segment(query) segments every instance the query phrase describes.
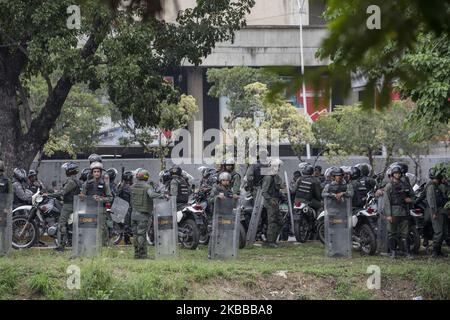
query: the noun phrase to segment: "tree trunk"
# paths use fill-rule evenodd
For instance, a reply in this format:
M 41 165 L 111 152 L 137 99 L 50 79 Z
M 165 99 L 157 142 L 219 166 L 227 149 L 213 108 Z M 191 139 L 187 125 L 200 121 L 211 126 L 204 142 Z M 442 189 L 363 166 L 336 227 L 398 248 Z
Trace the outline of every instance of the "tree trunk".
M 371 149 L 367 150 L 367 155 L 369 162 L 369 163 L 372 168 L 372 169 L 370 173 L 371 176 L 373 176 L 374 172 L 374 160 L 373 153 Z

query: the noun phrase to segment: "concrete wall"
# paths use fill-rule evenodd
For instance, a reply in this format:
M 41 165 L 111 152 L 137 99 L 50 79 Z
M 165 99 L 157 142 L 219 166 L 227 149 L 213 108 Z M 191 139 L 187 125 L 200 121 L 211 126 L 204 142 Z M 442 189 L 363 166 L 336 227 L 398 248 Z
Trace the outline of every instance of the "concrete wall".
M 133 170 L 140 167 L 150 170 L 151 176 L 151 180 L 157 180 L 160 169 L 160 161 L 157 159 L 116 159 L 112 160 L 104 160 L 104 164 L 105 170 L 113 166 L 120 172 L 116 182 L 120 179 L 120 174 L 122 166 L 127 170 Z M 57 181 L 59 187 L 65 179 L 64 171 L 61 169 L 61 165 L 67 161 L 59 160 L 42 161 L 39 171 L 39 177 L 46 185 L 50 185 L 52 181 Z M 421 158 L 422 179 L 427 179 L 428 170 L 437 163 L 450 161 L 450 157 L 429 156 Z M 321 165 L 324 170 L 333 165 L 354 165 L 361 162 L 367 162 L 367 158 L 363 157 L 351 157 L 342 163 L 328 163 L 322 156 L 316 164 Z M 284 161 L 281 171 L 283 179 L 285 170 L 290 178 L 294 171 L 298 170 L 298 166 L 299 162 L 297 158 L 293 157 L 286 157 L 281 159 Z M 193 165 L 183 165 L 182 168 L 191 174 L 197 181 L 201 178 L 197 169 L 200 165 Z M 384 165 L 384 159 L 381 157 L 376 157 L 375 173 L 381 171 Z M 411 174 L 415 172 L 415 168 L 413 164 L 406 159 L 394 159 L 398 161 L 408 162 Z M 88 167 L 89 164 L 87 160 L 74 161 L 79 164 L 81 169 Z M 238 166 L 238 170 L 243 174 L 247 166 Z M 173 165 L 171 161 L 167 159 L 167 167 Z M 313 163 L 314 159 L 312 159 L 308 162 Z M 32 169 L 37 164 L 34 163 Z
M 299 18 L 297 0 L 256 0 L 255 5 L 251 10 L 251 11 L 246 17 L 247 25 L 299 25 Z M 161 17 L 163 20 L 172 22 L 176 20 L 178 10 L 183 10 L 187 8 L 193 8 L 196 4 L 196 0 L 179 0 L 175 1 L 163 1 L 163 11 Z M 308 26 L 309 22 L 309 0 L 301 0 L 300 3 L 304 2 L 303 13 L 303 24 Z

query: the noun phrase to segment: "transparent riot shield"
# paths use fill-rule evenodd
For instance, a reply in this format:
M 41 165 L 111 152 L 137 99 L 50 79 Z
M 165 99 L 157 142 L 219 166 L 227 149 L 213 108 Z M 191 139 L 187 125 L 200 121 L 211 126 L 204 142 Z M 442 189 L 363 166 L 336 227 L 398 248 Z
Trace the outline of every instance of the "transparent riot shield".
M 214 209 L 212 225 L 212 231 L 210 243 L 209 254 L 209 259 L 219 259 L 223 260 L 228 259 L 237 259 L 237 251 L 238 245 L 240 216 L 238 212 L 235 208 L 236 201 L 233 198 L 227 197 L 223 199 L 216 197 L 214 205 Z
M 384 214 L 384 198 L 385 197 L 381 196 L 377 198 L 377 210 L 379 214 L 378 216 L 377 231 L 377 252 L 387 254 L 389 249 L 388 232 L 387 228 L 388 224 L 388 220 L 387 222 L 386 217 Z
M 257 230 L 258 230 L 258 226 L 261 218 L 261 215 L 263 207 L 263 203 L 264 199 L 262 195 L 262 188 L 258 187 L 254 201 L 254 205 L 253 209 L 252 214 L 248 228 L 246 238 L 246 246 L 251 246 L 255 243 Z
M 0 193 L 0 256 L 7 255 L 11 249 L 12 239 L 12 211 L 13 193 Z
M 95 257 L 101 255 L 101 246 L 102 242 L 101 237 L 101 204 L 92 197 L 90 196 L 86 197 L 82 200 L 77 196 L 74 197 L 73 236 L 72 247 L 73 257 Z
M 155 245 L 155 255 L 156 259 L 161 258 L 167 258 L 176 257 L 178 252 L 177 248 L 178 244 L 178 229 L 177 224 L 176 201 L 176 197 L 172 196 L 169 200 L 157 198 L 153 200 L 154 208 L 154 215 Z
M 288 176 L 286 170 L 284 173 L 286 188 L 288 202 L 288 206 L 290 218 L 291 228 L 291 232 L 294 236 L 295 233 L 294 228 L 294 219 L 292 206 L 290 190 L 290 186 Z
M 128 202 L 121 198 L 116 196 L 111 207 L 111 217 L 114 222 L 123 224 L 127 213 L 128 213 L 129 207 L 130 207 Z
M 326 255 L 330 257 L 340 257 L 351 258 L 352 242 L 351 235 L 352 237 L 352 220 L 351 199 L 342 197 L 341 201 L 337 201 L 335 198 L 327 197 L 324 199 L 325 211 L 325 243 Z

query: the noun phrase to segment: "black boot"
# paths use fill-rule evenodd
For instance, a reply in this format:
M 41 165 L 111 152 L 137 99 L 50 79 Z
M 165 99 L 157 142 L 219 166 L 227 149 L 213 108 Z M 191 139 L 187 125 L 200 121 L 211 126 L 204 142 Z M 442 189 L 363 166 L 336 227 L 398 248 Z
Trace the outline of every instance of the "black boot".
M 390 257 L 393 259 L 397 258 L 397 253 L 396 246 L 397 248 L 397 243 L 396 239 L 392 238 L 390 239 L 389 240 L 389 245 L 390 253 Z
M 437 259 L 435 258 L 439 258 L 439 247 L 435 245 L 433 245 L 432 256 L 432 258 Z
M 403 250 L 405 253 L 407 259 L 413 260 L 414 258 L 414 257 L 411 253 L 410 249 L 409 242 L 407 239 L 403 239 L 402 242 Z
M 65 250 L 65 246 L 56 246 L 58 247 L 54 248 L 55 251 L 60 252 L 64 252 Z

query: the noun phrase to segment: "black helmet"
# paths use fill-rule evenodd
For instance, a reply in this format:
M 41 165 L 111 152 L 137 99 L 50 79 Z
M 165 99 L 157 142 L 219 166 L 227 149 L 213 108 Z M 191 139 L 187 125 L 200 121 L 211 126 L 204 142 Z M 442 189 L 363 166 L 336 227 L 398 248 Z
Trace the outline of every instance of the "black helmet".
M 321 172 L 322 171 L 322 167 L 320 165 L 316 165 L 314 168 L 314 172 L 315 171 Z
M 107 173 L 109 177 L 111 182 L 115 182 L 114 181 L 118 173 L 117 169 L 113 168 L 109 168 L 106 172 Z
M 401 172 L 402 174 L 406 174 L 408 171 L 408 165 L 404 163 L 399 163 L 400 169 L 401 167 Z
M 90 168 L 87 168 L 83 169 L 80 176 L 80 180 L 84 182 L 88 180 L 88 178 L 91 173 L 91 169 Z
M 441 180 L 443 178 L 442 171 L 434 167 L 429 169 L 429 178 L 432 179 L 437 179 Z
M 313 174 L 314 172 L 314 167 L 312 165 L 308 164 L 304 166 L 301 172 L 303 174 L 301 175 L 305 175 L 309 176 Z
M 294 171 L 293 176 L 296 177 L 300 177 L 301 176 L 301 172 L 297 170 L 298 171 Z
M 37 176 L 37 172 L 34 170 L 29 170 L 28 174 L 28 178 L 29 178 L 33 176 Z
M 23 169 L 18 168 L 14 168 L 13 173 L 13 177 L 17 179 L 19 181 L 25 181 L 27 174 L 25 170 Z
M 401 169 L 400 165 L 395 165 L 391 167 L 390 170 L 390 175 L 393 175 L 395 173 L 402 173 L 402 167 Z
M 361 171 L 358 167 L 354 166 L 355 167 L 351 167 L 351 178 L 355 180 L 360 178 L 361 176 Z
M 91 165 L 94 162 L 98 162 L 102 163 L 102 159 L 100 155 L 93 153 L 95 154 L 91 154 L 88 158 L 88 159 Z
M 182 171 L 181 167 L 177 166 L 175 166 L 171 168 L 170 171 L 171 175 L 176 175 L 181 176 L 182 172 Z
M 341 168 L 333 168 L 331 172 L 331 176 L 342 176 L 344 173 L 343 169 Z
M 69 176 L 78 174 L 79 170 L 79 168 L 77 164 L 73 162 L 68 162 L 64 164 L 63 163 L 62 167 L 65 171 L 66 175 Z
M 122 181 L 130 182 L 133 181 L 133 173 L 131 171 L 127 171 L 122 174 Z
M 354 166 L 358 168 L 359 168 L 362 176 L 367 176 L 369 175 L 372 168 L 369 164 L 365 163 L 359 163 Z

